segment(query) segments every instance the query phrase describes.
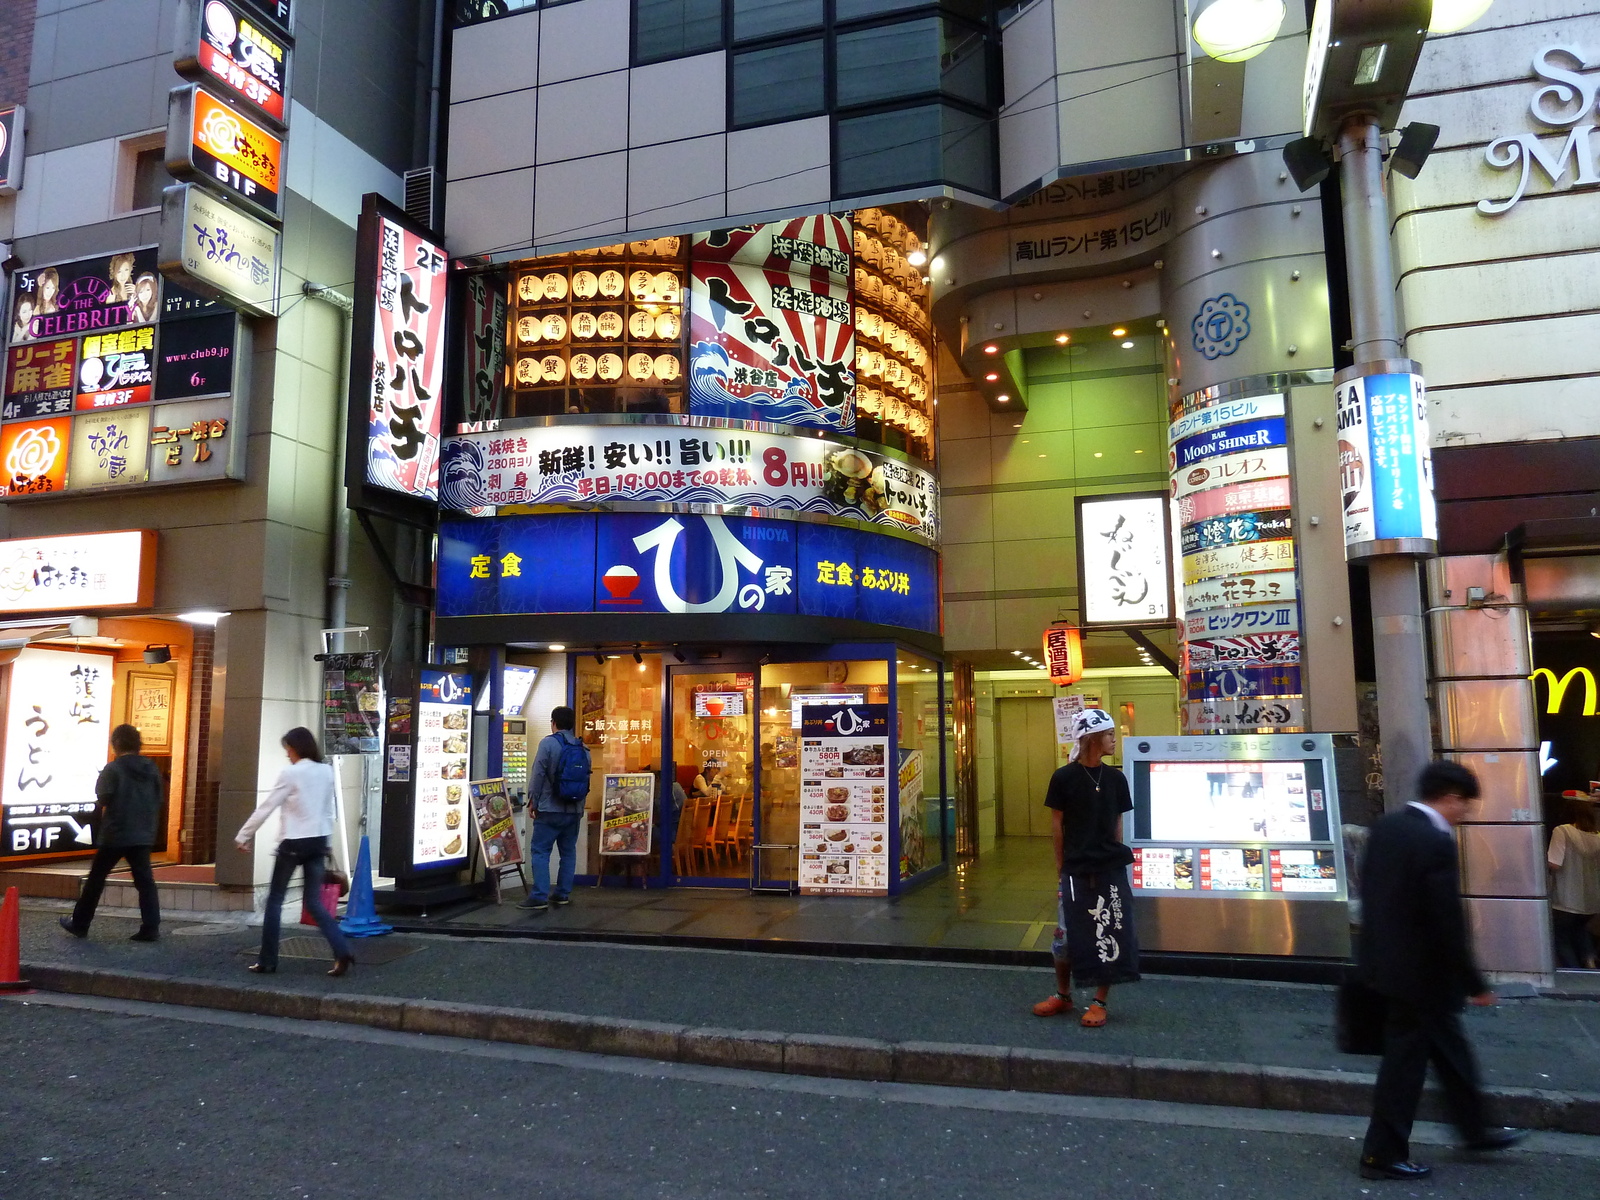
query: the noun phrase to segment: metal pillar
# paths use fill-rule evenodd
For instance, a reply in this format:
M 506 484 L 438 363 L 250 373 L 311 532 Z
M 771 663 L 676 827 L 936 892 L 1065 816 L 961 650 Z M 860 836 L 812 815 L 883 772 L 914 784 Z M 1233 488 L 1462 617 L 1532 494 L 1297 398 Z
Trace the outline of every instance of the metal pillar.
M 1427 656 L 1417 559 L 1409 555 L 1388 555 L 1368 559 L 1386 811 L 1393 811 L 1413 799 L 1416 775 L 1432 756 L 1432 734 L 1427 692 Z M 1383 183 L 1383 139 L 1377 118 L 1363 113 L 1347 119 L 1339 132 L 1338 149 L 1355 366 L 1403 359 L 1389 236 L 1390 219 Z

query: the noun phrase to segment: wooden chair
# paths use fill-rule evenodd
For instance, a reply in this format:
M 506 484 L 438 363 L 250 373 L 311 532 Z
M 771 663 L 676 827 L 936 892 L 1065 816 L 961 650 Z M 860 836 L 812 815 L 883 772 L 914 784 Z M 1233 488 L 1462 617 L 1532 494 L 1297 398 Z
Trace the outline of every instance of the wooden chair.
M 732 804 L 725 823 L 716 836 L 720 855 L 725 852 L 730 863 L 737 863 L 741 857 L 738 838 L 740 825 L 746 818 L 749 806 L 749 798 L 740 795 Z
M 754 800 L 747 799 L 743 805 L 740 818 L 735 824 L 733 831 L 734 846 L 738 861 L 742 863 L 746 861 L 754 840 Z
M 704 873 L 708 873 L 715 850 L 714 835 L 718 810 L 723 802 L 719 797 L 701 800 L 697 803 L 692 836 L 692 852 L 704 865 Z
M 674 872 L 680 876 L 693 875 L 695 843 L 695 826 L 698 813 L 704 802 L 692 800 L 686 803 L 678 815 L 678 822 L 674 839 L 673 858 Z

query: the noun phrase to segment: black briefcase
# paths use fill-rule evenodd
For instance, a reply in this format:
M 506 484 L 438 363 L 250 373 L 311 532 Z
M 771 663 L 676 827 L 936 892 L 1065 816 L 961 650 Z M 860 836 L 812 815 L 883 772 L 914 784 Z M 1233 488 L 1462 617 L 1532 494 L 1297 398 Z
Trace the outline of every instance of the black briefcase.
M 1337 1049 L 1346 1054 L 1381 1056 L 1384 1052 L 1384 1030 L 1387 1019 L 1388 999 L 1351 975 L 1339 986 L 1336 999 L 1335 1038 Z

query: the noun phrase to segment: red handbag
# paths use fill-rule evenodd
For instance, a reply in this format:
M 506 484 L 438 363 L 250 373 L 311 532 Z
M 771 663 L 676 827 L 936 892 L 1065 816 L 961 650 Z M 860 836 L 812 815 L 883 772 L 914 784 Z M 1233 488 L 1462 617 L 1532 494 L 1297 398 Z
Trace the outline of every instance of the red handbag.
M 330 915 L 337 917 L 337 905 L 341 896 L 341 886 L 339 882 L 325 879 L 321 887 L 321 898 L 323 906 Z M 316 921 L 303 901 L 300 921 L 302 925 L 316 925 Z

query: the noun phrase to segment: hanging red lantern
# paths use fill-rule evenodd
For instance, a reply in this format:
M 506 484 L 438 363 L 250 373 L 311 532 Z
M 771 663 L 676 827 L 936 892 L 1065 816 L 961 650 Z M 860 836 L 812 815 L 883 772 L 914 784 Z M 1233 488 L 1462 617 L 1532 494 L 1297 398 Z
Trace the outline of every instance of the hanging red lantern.
M 1044 632 L 1043 649 L 1046 668 L 1053 683 L 1064 686 L 1077 682 L 1084 675 L 1081 632 L 1075 625 L 1056 624 Z

